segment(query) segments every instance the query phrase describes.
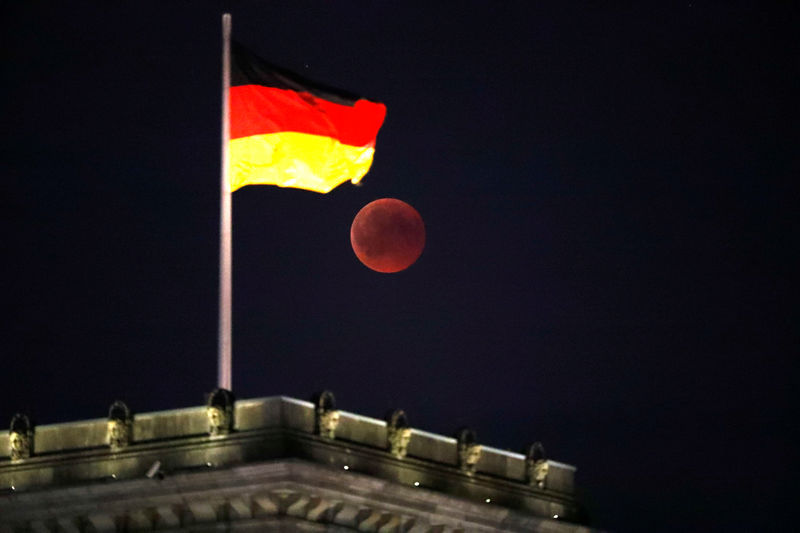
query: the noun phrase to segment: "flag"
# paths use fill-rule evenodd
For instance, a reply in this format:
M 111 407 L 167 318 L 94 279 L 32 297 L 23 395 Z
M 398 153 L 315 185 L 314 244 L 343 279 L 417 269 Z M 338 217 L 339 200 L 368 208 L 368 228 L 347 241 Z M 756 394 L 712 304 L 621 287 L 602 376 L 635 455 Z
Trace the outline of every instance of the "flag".
M 342 91 L 308 81 L 297 75 L 271 65 L 236 42 L 231 42 L 230 117 L 230 175 L 232 192 L 245 185 L 266 184 L 298 188 L 325 193 L 347 180 L 357 184 L 371 167 L 377 134 L 386 114 L 385 106 Z

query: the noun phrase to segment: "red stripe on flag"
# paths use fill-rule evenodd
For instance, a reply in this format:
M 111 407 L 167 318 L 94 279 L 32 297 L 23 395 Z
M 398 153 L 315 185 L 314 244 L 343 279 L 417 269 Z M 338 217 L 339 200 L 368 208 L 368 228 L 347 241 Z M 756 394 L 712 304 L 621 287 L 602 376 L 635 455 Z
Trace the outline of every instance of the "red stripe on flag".
M 299 93 L 294 91 L 256 85 L 230 87 L 231 140 L 254 135 L 291 131 L 332 137 L 347 145 L 356 146 L 372 146 L 385 117 L 386 107 L 382 104 L 360 99 L 352 106 L 333 103 L 316 97 L 308 93 Z

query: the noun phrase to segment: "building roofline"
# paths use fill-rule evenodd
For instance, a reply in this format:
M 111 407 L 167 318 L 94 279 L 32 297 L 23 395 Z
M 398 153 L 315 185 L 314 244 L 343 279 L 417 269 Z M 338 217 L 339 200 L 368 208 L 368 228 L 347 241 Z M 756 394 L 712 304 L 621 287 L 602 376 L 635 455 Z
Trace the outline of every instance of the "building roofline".
M 396 417 L 392 422 L 336 409 L 331 394 L 317 404 L 285 396 L 274 396 L 233 401 L 232 395 L 213 396 L 206 405 L 129 415 L 125 409 L 117 411 L 116 417 L 130 416 L 129 420 L 100 418 L 30 427 L 28 456 L 21 456 L 12 449 L 11 432 L 0 433 L 0 490 L 36 490 L 49 487 L 56 478 L 61 483 L 82 483 L 107 476 L 138 476 L 143 464 L 153 457 L 162 457 L 169 468 L 179 471 L 209 464 L 217 468 L 273 459 L 298 458 L 359 471 L 401 483 L 413 483 L 423 479 L 429 487 L 451 494 L 478 494 L 507 503 L 510 507 L 537 508 L 532 502 L 547 501 L 562 507 L 564 514 L 577 507 L 574 498 L 574 466 L 541 458 L 534 460 L 522 454 L 474 443 L 474 432 L 462 432 L 455 438 L 405 426 L 396 426 Z

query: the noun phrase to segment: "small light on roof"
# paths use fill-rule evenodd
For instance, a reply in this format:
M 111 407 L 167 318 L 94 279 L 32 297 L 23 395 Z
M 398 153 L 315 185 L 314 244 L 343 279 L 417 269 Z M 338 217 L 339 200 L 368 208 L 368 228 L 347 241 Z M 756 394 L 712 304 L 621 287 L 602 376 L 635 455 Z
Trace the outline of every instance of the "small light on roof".
M 558 514 L 554 514 L 553 517 L 554 519 L 558 519 L 559 517 L 559 515 Z
M 487 503 L 491 503 L 491 498 L 486 498 L 485 501 Z
M 419 481 L 416 481 L 412 484 L 416 487 L 418 487 L 420 485 Z
M 350 466 L 349 468 L 349 465 L 344 465 L 343 468 L 345 470 L 349 470 Z

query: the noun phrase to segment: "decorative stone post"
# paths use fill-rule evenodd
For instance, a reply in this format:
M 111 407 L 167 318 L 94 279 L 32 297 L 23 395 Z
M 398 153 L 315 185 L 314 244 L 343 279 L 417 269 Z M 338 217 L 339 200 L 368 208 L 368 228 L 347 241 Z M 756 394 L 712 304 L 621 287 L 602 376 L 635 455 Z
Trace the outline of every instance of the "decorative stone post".
M 10 457 L 13 462 L 22 461 L 30 457 L 33 447 L 33 429 L 29 419 L 25 414 L 17 413 L 12 418 L 9 433 L 9 453 Z
M 116 452 L 125 448 L 132 442 L 132 424 L 133 420 L 129 409 L 124 402 L 117 400 L 110 405 L 107 424 L 107 441 L 112 451 Z
M 526 455 L 526 475 L 528 483 L 539 488 L 545 488 L 549 467 L 543 446 L 540 442 L 536 442 L 529 446 Z
M 234 412 L 235 398 L 232 392 L 221 388 L 216 388 L 209 394 L 206 406 L 206 411 L 209 426 L 208 433 L 212 436 L 217 436 L 229 434 L 233 430 L 234 424 Z
M 407 418 L 403 410 L 398 409 L 391 413 L 387 422 L 387 447 L 391 454 L 398 459 L 402 459 L 406 456 L 408 446 L 412 436 L 412 432 L 409 426 Z
M 458 455 L 459 467 L 462 472 L 470 476 L 474 475 L 477 469 L 477 465 L 480 459 L 482 450 L 481 445 L 477 444 L 476 432 L 468 428 L 463 428 L 457 432 L 458 448 Z
M 316 396 L 315 407 L 315 432 L 322 437 L 326 439 L 335 439 L 335 434 L 339 421 L 340 415 L 335 405 L 335 397 L 331 391 L 325 390 Z

